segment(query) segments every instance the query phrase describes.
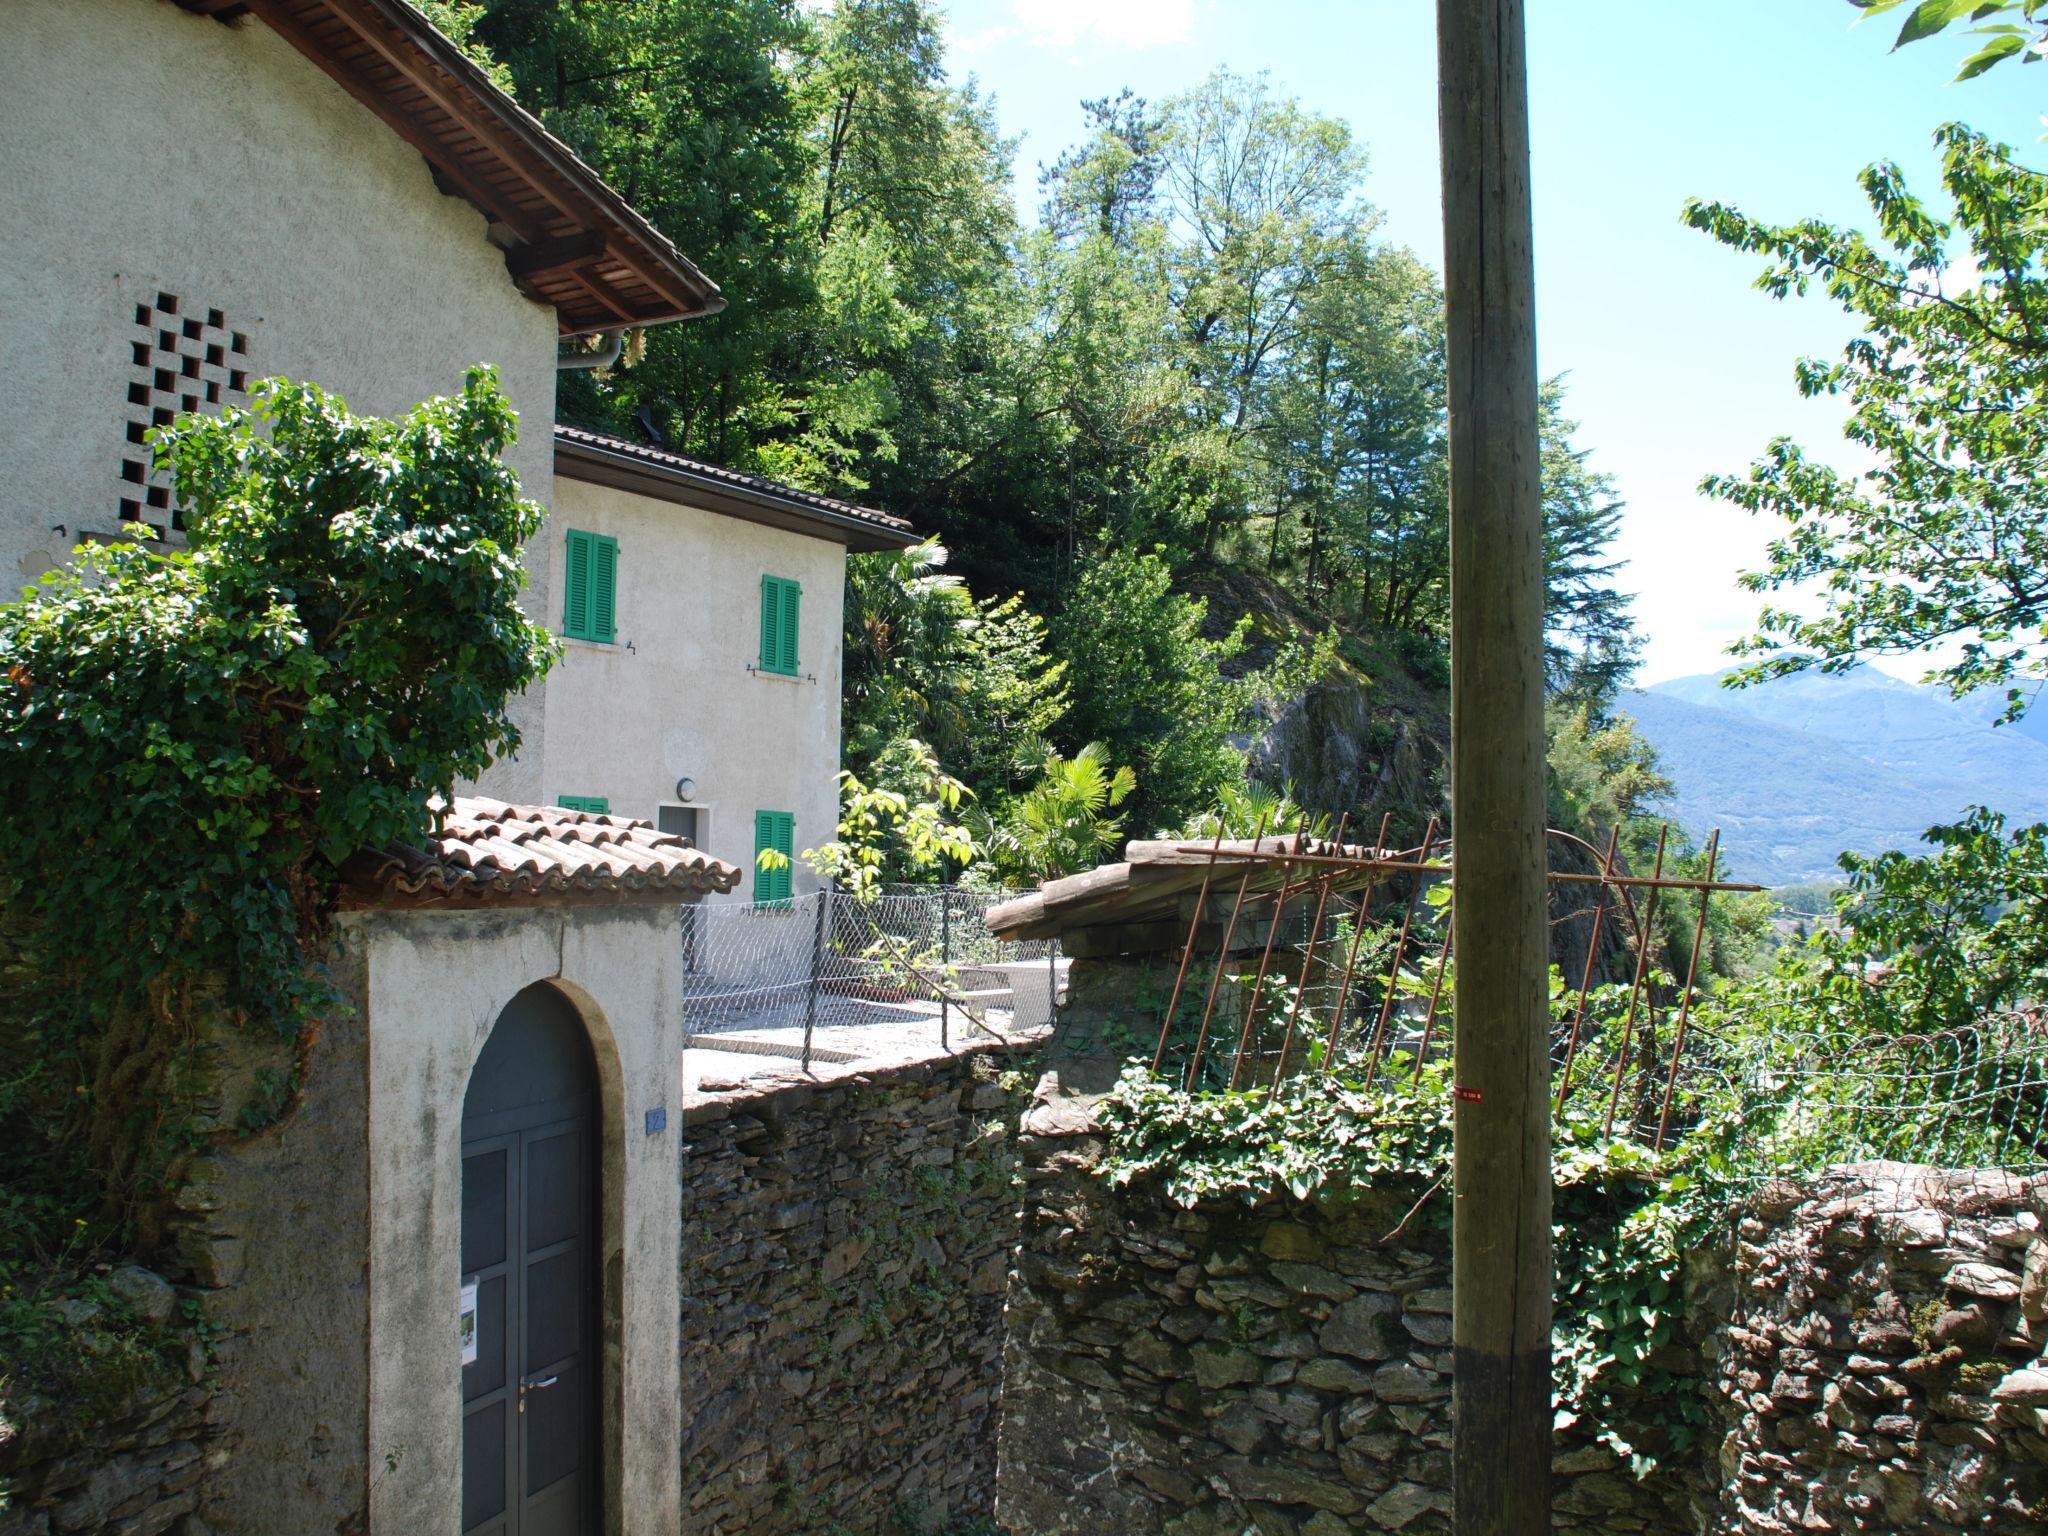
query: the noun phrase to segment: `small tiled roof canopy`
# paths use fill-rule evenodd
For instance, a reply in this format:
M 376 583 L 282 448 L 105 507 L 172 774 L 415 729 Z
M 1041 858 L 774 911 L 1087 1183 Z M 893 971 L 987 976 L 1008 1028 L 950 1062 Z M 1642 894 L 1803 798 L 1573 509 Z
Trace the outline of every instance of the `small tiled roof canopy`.
M 458 797 L 442 811 L 441 831 L 422 846 L 404 845 L 356 854 L 344 867 L 344 904 L 355 906 L 463 907 L 577 903 L 670 902 L 736 888 L 743 871 L 690 846 L 687 841 L 635 819 L 548 807 L 516 805 L 481 797 Z
M 901 549 L 920 542 L 910 522 L 886 512 L 835 499 L 600 432 L 561 423 L 554 426 L 557 476 L 607 485 L 756 522 L 835 539 L 854 551 Z
M 531 297 L 556 307 L 561 335 L 572 336 L 713 314 L 725 306 L 718 288 L 576 155 L 490 81 L 483 71 L 402 0 L 176 0 L 182 8 L 230 23 L 252 14 L 283 37 L 423 155 L 444 191 L 463 197 L 487 216 L 515 283 Z

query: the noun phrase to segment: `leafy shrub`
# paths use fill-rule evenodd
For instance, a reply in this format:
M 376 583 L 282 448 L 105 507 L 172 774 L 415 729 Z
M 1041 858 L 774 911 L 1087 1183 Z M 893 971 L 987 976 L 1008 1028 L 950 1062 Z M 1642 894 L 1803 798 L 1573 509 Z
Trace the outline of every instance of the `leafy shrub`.
M 172 469 L 192 546 L 183 553 L 133 543 L 93 547 L 0 612 L 0 793 L 10 810 L 0 891 L 8 946 L 0 1037 L 0 1176 L 17 1219 L 10 1246 L 52 1221 L 65 1242 L 89 1180 L 88 1213 L 111 1235 L 163 1186 L 177 1153 L 221 1120 L 194 1108 L 209 1030 L 242 1022 L 270 1054 L 250 1076 L 272 1112 L 289 1101 L 299 1053 L 329 993 L 306 961 L 322 940 L 341 864 L 353 851 L 428 834 L 430 798 L 519 744 L 508 702 L 544 674 L 553 642 L 521 611 L 518 548 L 543 518 L 500 457 L 515 435 L 515 417 L 489 369 L 474 369 L 458 397 L 432 399 L 396 421 L 356 417 L 313 385 L 265 381 L 248 409 L 183 419 L 153 435 L 159 462 Z
M 985 852 L 1005 880 L 1028 882 L 1049 880 L 1075 874 L 1117 853 L 1123 843 L 1124 817 L 1115 813 L 1138 786 L 1130 768 L 1112 765 L 1101 743 L 1091 743 L 1070 759 L 1051 752 L 1044 758 L 1038 783 L 1013 801 L 1005 821 L 983 820 Z

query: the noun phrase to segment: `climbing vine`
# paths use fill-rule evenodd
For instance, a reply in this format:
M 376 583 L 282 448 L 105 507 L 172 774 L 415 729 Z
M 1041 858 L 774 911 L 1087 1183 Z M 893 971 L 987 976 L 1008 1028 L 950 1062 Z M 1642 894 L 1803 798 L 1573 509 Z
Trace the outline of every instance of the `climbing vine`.
M 455 397 L 431 399 L 397 420 L 360 417 L 311 384 L 265 381 L 248 409 L 183 418 L 151 435 L 158 463 L 171 470 L 191 547 L 172 551 L 136 539 L 90 546 L 0 612 L 0 797 L 10 809 L 0 882 L 0 1263 L 18 1270 L 89 1225 L 97 1241 L 133 1237 L 138 1212 L 161 1192 L 180 1153 L 206 1134 L 248 1129 L 291 1103 L 301 1054 L 330 995 L 317 964 L 343 861 L 356 851 L 427 834 L 430 798 L 519 744 L 507 705 L 545 673 L 553 642 L 521 611 L 519 547 L 543 518 L 502 459 L 517 422 L 490 369 L 476 368 Z M 220 1104 L 221 1039 L 249 1045 Z
M 1686 1251 L 1713 1238 L 1729 1205 L 1721 1120 L 1709 1114 L 1695 1117 L 1684 1140 L 1660 1154 L 1605 1127 L 1605 1093 L 1588 1087 L 1554 1123 L 1556 1305 L 1553 1347 L 1558 1428 L 1579 1427 L 1611 1448 L 1641 1476 L 1691 1444 L 1705 1418 L 1700 1382 L 1675 1347 L 1685 1343 L 1681 1269 Z M 1399 1052 L 1369 1075 L 1359 1060 L 1342 1061 L 1329 1074 L 1289 1077 L 1273 1091 L 1182 1090 L 1135 1061 L 1096 1111 L 1110 1144 L 1098 1171 L 1114 1185 L 1153 1180 L 1168 1199 L 1186 1207 L 1205 1200 L 1340 1199 L 1366 1187 L 1410 1189 L 1416 1198 L 1401 1230 L 1449 1226 L 1453 1113 L 1449 1061 L 1415 1062 Z M 1584 1056 L 1581 1083 L 1600 1085 L 1613 1067 L 1599 1040 L 1625 989 L 1602 989 L 1589 1002 L 1594 1041 Z

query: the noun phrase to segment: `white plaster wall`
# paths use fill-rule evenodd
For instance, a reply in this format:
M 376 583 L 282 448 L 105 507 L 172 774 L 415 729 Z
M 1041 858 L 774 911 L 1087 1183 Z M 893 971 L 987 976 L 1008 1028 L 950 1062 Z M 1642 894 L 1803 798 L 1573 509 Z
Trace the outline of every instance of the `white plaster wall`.
M 845 548 L 837 543 L 565 477 L 556 482 L 556 511 L 546 553 L 552 591 L 561 591 L 567 527 L 608 535 L 619 540 L 616 644 L 571 641 L 545 684 L 545 756 L 540 779 L 544 804 L 564 795 L 604 795 L 614 812 L 652 820 L 685 774 L 697 782 L 695 801 L 710 816 L 706 850 L 748 872 L 727 903 L 751 900 L 756 809 L 792 811 L 797 851 L 828 841 L 836 834 Z M 759 660 L 761 575 L 792 577 L 802 584 L 798 679 L 748 671 Z M 818 884 L 799 860 L 795 889 L 814 890 Z M 559 634 L 563 617 L 558 604 L 545 621 Z
M 228 27 L 160 0 L 5 0 L 0 6 L 0 141 L 9 151 L 0 184 L 0 592 L 1 599 L 68 556 L 79 533 L 116 530 L 135 307 L 168 290 L 189 305 L 220 308 L 248 337 L 251 378 L 287 374 L 341 393 L 358 413 L 390 414 L 457 387 L 468 364 L 494 363 L 525 430 L 510 458 L 529 495 L 546 504 L 551 490 L 556 315 L 517 292 L 476 208 L 438 192 L 422 157 L 269 27 L 251 19 Z M 494 793 L 531 799 L 538 777 L 537 723 L 524 720 L 530 751 L 493 771 Z M 532 612 L 549 611 L 548 566 L 533 568 Z
M 383 913 L 356 919 L 368 952 L 370 1327 L 368 1443 L 371 1532 L 400 1536 L 457 1530 L 461 1487 L 460 1360 L 455 1324 L 460 1265 L 462 1107 L 471 1071 L 505 1003 L 534 981 L 553 981 L 578 1005 L 592 1036 L 603 1092 L 604 1268 L 622 1254 L 620 1462 L 609 1484 L 607 1530 L 617 1536 L 672 1534 L 680 1512 L 679 1310 L 681 990 L 676 908 L 662 905 L 499 912 Z M 646 1112 L 667 1109 L 668 1128 L 647 1133 Z

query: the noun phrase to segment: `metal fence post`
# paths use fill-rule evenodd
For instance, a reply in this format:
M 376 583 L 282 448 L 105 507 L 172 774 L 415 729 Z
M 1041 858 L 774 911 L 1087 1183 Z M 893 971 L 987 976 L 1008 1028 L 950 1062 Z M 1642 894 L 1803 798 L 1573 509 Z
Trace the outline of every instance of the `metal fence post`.
M 952 978 L 950 969 L 951 951 L 951 888 L 943 885 L 940 889 L 942 928 L 942 975 L 950 986 Z M 949 1033 L 950 1001 L 942 994 L 941 1001 L 940 1029 L 942 1050 L 950 1051 Z
M 829 885 L 822 888 L 819 893 L 809 987 L 807 992 L 803 1044 L 802 1069 L 807 1075 L 811 1070 L 813 1033 L 821 980 L 826 939 L 826 917 L 832 893 Z
M 1056 961 L 1058 949 L 1057 939 L 1047 938 L 1048 990 L 1047 1010 L 1049 1026 L 1056 1026 L 1058 1005 L 1057 990 L 1057 974 Z

